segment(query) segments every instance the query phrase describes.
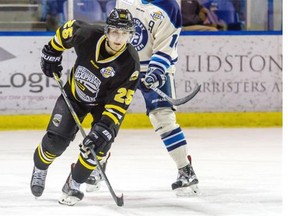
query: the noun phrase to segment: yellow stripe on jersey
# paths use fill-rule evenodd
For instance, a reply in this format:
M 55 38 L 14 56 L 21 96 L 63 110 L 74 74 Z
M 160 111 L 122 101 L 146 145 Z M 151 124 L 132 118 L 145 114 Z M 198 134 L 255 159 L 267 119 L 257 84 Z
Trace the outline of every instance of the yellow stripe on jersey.
M 112 113 L 105 111 L 101 114 L 104 115 L 105 115 L 112 119 L 114 121 L 115 125 L 119 124 L 119 122 L 118 118 L 113 115 Z
M 60 29 L 58 28 L 54 37 L 54 39 L 59 45 L 60 46 L 64 48 L 62 41 L 62 39 L 60 33 Z
M 76 96 L 76 89 L 74 81 L 73 83 L 74 77 L 73 79 L 74 75 L 74 67 L 73 67 L 69 78 L 69 82 L 72 94 L 74 98 L 78 101 L 79 101 Z
M 78 159 L 81 164 L 86 168 L 90 170 L 93 170 L 97 167 L 95 165 L 91 165 L 87 163 L 85 159 L 83 158 L 81 154 L 80 153 Z
M 64 48 L 59 45 L 58 44 L 55 40 L 54 37 L 50 42 L 52 47 L 56 50 L 59 51 L 63 51 L 66 49 Z
M 97 69 L 99 69 L 99 65 L 98 67 L 95 62 L 92 60 L 90 60 L 90 63 Z
M 101 156 L 97 155 L 96 156 L 97 160 L 100 161 L 101 161 L 104 155 L 104 152 L 103 153 L 102 151 L 97 154 L 101 154 Z
M 126 110 L 116 105 L 109 104 L 104 106 L 106 107 L 104 108 L 108 109 L 111 108 L 109 109 L 114 109 L 118 111 L 123 114 L 127 113 L 126 112 Z
M 95 61 L 97 62 L 98 59 L 100 55 L 100 51 L 101 45 L 104 41 L 105 42 L 107 37 L 105 35 L 101 37 L 98 41 L 96 45 L 95 56 Z

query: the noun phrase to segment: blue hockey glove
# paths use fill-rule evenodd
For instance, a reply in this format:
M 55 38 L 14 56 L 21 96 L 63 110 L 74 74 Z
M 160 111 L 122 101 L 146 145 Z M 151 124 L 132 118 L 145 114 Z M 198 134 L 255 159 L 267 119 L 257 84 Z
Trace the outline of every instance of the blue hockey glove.
M 149 68 L 148 71 L 143 80 L 143 84 L 144 84 L 146 88 L 150 89 L 151 87 L 160 88 L 164 85 L 167 79 L 167 78 L 164 71 L 158 68 L 157 68 L 151 67 L 153 68 Z

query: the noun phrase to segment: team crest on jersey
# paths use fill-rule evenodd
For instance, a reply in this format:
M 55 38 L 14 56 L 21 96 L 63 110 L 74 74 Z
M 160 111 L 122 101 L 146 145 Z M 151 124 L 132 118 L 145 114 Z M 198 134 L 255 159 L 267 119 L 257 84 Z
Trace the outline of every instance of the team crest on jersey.
M 100 79 L 96 76 L 90 71 L 86 68 L 82 66 L 78 65 L 75 71 L 74 78 L 74 82 L 75 90 L 77 94 L 80 99 L 86 102 L 95 102 L 98 94 L 101 83 Z
M 146 45 L 148 41 L 148 32 L 146 28 L 142 22 L 139 19 L 135 18 L 134 17 L 135 32 L 134 37 L 132 39 L 131 43 L 137 51 L 139 51 L 143 49 Z
M 104 78 L 114 77 L 113 76 L 115 75 L 115 71 L 113 67 L 109 66 L 105 68 L 102 68 L 100 71 L 100 72 Z
M 156 21 L 164 19 L 164 17 L 162 13 L 160 12 L 162 11 L 158 11 L 156 12 L 152 12 L 154 13 L 150 14 L 153 20 Z

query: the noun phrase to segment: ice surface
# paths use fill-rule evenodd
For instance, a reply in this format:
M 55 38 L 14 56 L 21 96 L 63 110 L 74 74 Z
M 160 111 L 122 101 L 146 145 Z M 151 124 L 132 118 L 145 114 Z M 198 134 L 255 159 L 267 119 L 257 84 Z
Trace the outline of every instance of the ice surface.
M 176 179 L 177 171 L 175 164 L 167 153 L 159 138 L 151 129 L 143 130 L 121 130 L 112 148 L 112 154 L 107 167 L 107 175 L 117 195 L 124 194 L 124 207 L 116 206 L 105 184 L 99 192 L 85 193 L 84 199 L 72 207 L 60 205 L 57 201 L 61 194 L 61 189 L 69 173 L 71 163 L 76 162 L 78 154 L 78 145 L 82 139 L 79 134 L 63 155 L 55 160 L 49 169 L 46 183 L 46 187 L 42 197 L 35 199 L 31 193 L 29 185 L 33 166 L 33 154 L 34 150 L 44 134 L 44 131 L 0 131 L 0 216 L 20 215 L 39 216 L 45 215 L 66 216 L 90 216 L 94 215 L 103 216 L 116 216 L 121 215 L 134 216 L 191 216 L 195 215 L 220 216 L 224 215 L 231 216 L 275 216 L 281 215 L 282 205 L 281 183 L 282 161 L 282 128 L 246 129 L 183 129 L 189 143 L 188 148 L 189 152 L 192 156 L 194 170 L 198 176 L 201 196 L 186 198 L 178 198 L 171 190 L 171 183 Z M 85 190 L 84 184 L 81 189 Z

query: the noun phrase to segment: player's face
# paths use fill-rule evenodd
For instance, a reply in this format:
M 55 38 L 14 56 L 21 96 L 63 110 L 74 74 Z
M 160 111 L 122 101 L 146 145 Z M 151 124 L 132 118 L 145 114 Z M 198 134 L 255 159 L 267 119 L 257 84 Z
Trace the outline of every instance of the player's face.
M 108 34 L 107 35 L 109 43 L 109 45 L 112 49 L 117 51 L 121 49 L 122 46 L 128 42 L 131 38 L 131 33 L 129 31 L 116 28 L 109 28 Z

